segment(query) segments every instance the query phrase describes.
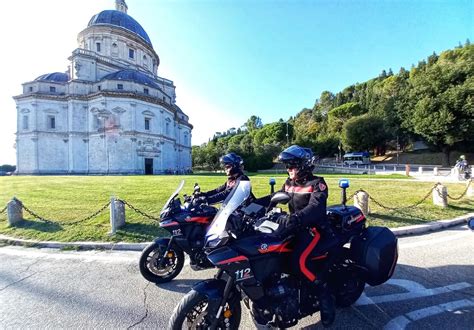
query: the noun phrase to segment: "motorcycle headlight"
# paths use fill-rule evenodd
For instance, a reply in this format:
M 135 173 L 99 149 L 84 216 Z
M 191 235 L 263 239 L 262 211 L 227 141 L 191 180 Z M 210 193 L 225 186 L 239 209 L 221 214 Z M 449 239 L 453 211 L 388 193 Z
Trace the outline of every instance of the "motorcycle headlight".
M 219 237 L 218 235 L 214 235 L 209 237 L 208 237 L 206 241 L 205 248 L 209 248 L 213 249 L 226 244 L 228 240 L 228 238 L 227 236 L 223 237 Z

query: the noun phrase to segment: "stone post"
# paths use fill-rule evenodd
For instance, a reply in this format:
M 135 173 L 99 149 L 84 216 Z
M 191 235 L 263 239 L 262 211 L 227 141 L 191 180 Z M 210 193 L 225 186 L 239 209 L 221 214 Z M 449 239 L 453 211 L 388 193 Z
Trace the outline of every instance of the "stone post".
M 423 174 L 423 167 L 420 166 L 418 169 L 418 174 L 421 175 Z
M 433 189 L 432 193 L 434 206 L 435 205 L 440 206 L 445 209 L 448 205 L 448 200 L 447 196 L 448 192 L 447 191 L 447 187 L 446 187 L 442 185 L 438 185 Z
M 410 165 L 406 164 L 408 165 L 405 165 L 406 176 L 410 176 Z
M 364 215 L 368 215 L 370 213 L 369 204 L 369 197 L 368 193 L 364 192 L 358 192 L 354 197 L 354 206 L 360 209 Z
M 7 207 L 7 216 L 9 225 L 12 226 L 23 221 L 23 210 L 21 201 L 15 198 L 12 199 L 12 200 L 8 202 Z
M 458 180 L 459 176 L 459 168 L 457 167 L 453 167 L 451 170 L 451 176 L 455 177 L 453 178 L 457 180 Z
M 438 167 L 434 167 L 433 170 L 433 174 L 434 176 L 438 176 Z
M 117 229 L 125 225 L 125 206 L 123 202 L 119 200 L 115 199 L 115 197 L 111 197 L 110 206 L 110 218 L 111 228 L 110 235 L 114 235 L 115 234 Z
M 469 199 L 474 200 L 474 181 L 469 181 L 468 183 L 469 187 L 466 189 L 468 189 L 466 193 L 466 197 Z

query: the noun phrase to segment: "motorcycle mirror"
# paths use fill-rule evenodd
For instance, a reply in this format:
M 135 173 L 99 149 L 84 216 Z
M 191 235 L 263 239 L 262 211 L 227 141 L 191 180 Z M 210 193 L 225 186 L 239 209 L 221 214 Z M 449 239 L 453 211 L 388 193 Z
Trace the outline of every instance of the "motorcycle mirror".
M 283 192 L 277 192 L 276 194 L 272 196 L 271 200 L 271 204 L 275 205 L 280 204 L 285 204 L 289 202 L 290 198 L 290 197 L 287 193 Z
M 474 218 L 471 218 L 468 222 L 468 227 L 472 230 L 474 230 Z

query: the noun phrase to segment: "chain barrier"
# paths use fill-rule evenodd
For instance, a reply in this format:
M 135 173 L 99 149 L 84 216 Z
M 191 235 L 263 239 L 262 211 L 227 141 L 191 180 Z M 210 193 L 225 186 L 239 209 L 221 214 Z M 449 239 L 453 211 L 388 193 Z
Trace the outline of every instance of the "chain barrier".
M 110 202 L 108 202 L 102 207 L 91 215 L 79 220 L 71 222 L 65 222 L 53 221 L 45 219 L 45 218 L 40 216 L 36 213 L 30 209 L 25 206 L 22 202 L 15 198 L 14 198 L 21 206 L 26 212 L 32 216 L 37 220 L 50 224 L 69 225 L 73 225 L 78 224 L 78 223 L 87 221 L 97 216 L 105 210 L 110 204 Z
M 461 195 L 457 197 L 452 197 L 454 196 L 449 195 L 449 193 L 447 194 L 448 198 L 452 199 L 453 200 L 459 200 L 461 199 L 466 195 L 469 188 L 473 181 L 471 178 L 466 186 L 465 190 L 464 191 Z
M 118 201 L 119 201 L 126 205 L 131 209 L 137 213 L 151 220 L 158 221 L 159 223 L 160 219 L 152 216 L 142 211 L 135 207 L 127 201 L 118 199 Z
M 356 198 L 358 203 L 361 204 L 359 199 L 358 198 L 357 193 L 361 192 L 365 192 L 368 196 L 371 201 L 378 206 L 384 209 L 395 211 L 409 209 L 414 208 L 421 204 L 429 198 L 432 193 L 433 189 L 435 189 L 438 185 L 442 185 L 439 182 L 434 185 L 424 197 L 419 201 L 411 205 L 403 207 L 395 208 L 389 207 L 379 202 L 372 197 L 369 193 L 362 189 L 357 190 L 350 198 L 354 197 Z
M 0 211 L 0 214 L 2 214 L 7 210 L 8 204 Z

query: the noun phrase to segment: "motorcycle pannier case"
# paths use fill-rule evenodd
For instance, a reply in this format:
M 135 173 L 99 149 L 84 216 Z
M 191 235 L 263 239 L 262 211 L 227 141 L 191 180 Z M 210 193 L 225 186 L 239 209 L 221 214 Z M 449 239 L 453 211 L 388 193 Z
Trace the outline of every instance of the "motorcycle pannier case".
M 381 284 L 387 281 L 393 274 L 398 258 L 398 248 L 397 239 L 393 233 L 386 227 L 381 227 L 371 226 L 366 229 L 362 235 L 353 239 L 351 243 L 351 252 L 355 262 L 368 269 L 368 275 L 366 281 L 368 284 L 373 286 Z

